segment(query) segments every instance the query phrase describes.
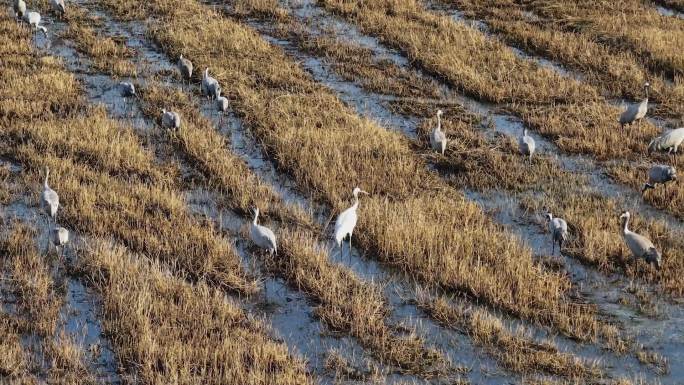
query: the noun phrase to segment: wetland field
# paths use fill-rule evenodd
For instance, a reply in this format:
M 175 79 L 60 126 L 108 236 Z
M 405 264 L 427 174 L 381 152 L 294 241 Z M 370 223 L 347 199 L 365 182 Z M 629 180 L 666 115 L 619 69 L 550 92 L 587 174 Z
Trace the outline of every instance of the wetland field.
M 549 384 L 674 385 L 684 383 L 684 185 L 674 177 L 682 156 L 675 151 L 684 138 L 684 80 L 684 0 L 44 0 L 0 0 L 0 384 L 242 384 L 246 385 L 369 384 Z

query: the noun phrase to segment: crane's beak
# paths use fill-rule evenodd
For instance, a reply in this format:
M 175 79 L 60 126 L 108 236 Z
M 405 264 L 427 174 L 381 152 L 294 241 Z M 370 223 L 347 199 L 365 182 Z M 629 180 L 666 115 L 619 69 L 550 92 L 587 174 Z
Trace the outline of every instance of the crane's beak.
M 360 193 L 367 195 L 369 195 L 371 194 L 365 191 L 361 190 Z

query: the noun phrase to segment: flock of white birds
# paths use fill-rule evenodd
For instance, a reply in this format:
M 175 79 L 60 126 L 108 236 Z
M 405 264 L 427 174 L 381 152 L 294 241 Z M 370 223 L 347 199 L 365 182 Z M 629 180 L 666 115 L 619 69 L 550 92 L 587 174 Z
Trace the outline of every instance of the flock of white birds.
M 649 239 L 628 229 L 630 213 L 626 211 L 621 214 L 622 234 L 626 243 L 636 260 L 642 259 L 659 269 L 663 258 L 660 253 Z M 51 234 L 51 241 L 57 249 L 62 248 L 69 242 L 69 231 L 58 225 L 56 221 L 59 204 L 58 194 L 48 186 L 49 169 L 46 168 L 41 201 L 42 207 L 55 224 Z M 351 192 L 354 199 L 353 205 L 340 213 L 335 223 L 334 238 L 342 254 L 344 239 L 349 238 L 349 252 L 351 256 L 351 238 L 358 219 L 359 194 L 369 194 L 357 187 Z M 271 254 L 277 254 L 277 242 L 275 233 L 267 227 L 258 224 L 259 209 L 255 208 L 249 236 L 255 245 Z M 216 109 L 223 114 L 229 109 L 229 99 L 221 95 L 222 90 L 218 81 L 209 74 L 209 68 L 205 68 L 200 86 L 201 94 L 216 101 Z M 666 151 L 676 157 L 679 146 L 684 139 L 684 128 L 678 128 L 653 139 L 648 146 L 649 153 L 656 151 Z M 658 184 L 665 184 L 678 178 L 674 166 L 658 164 L 649 169 L 648 180 L 643 186 L 642 193 L 654 188 Z M 644 83 L 646 96 L 641 102 L 628 106 L 618 119 L 621 127 L 641 122 L 647 115 L 649 83 Z M 568 224 L 563 218 L 555 217 L 547 211 L 544 215 L 552 240 L 552 254 L 555 254 L 555 244 L 559 245 L 559 251 L 568 237 Z M 38 12 L 27 11 L 25 0 L 15 0 L 13 8 L 16 17 L 25 22 L 36 31 L 42 31 L 47 37 L 47 29 L 40 24 L 42 18 Z M 429 137 L 431 149 L 443 155 L 447 148 L 448 139 L 442 128 L 442 110 L 437 110 L 437 124 Z M 519 151 L 531 162 L 536 150 L 536 143 L 525 128 L 518 139 Z M 161 126 L 170 129 L 179 129 L 181 125 L 181 117 L 178 112 L 162 109 Z M 193 72 L 193 63 L 182 54 L 176 64 L 183 80 L 190 84 Z M 122 98 L 137 97 L 134 84 L 122 81 L 119 85 Z M 66 8 L 63 0 L 50 0 L 51 5 L 58 15 L 64 15 Z

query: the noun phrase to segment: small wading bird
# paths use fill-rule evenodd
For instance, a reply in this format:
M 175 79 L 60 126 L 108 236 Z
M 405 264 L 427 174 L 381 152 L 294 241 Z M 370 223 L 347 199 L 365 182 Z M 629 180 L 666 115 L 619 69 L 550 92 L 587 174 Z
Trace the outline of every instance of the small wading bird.
M 220 113 L 220 122 L 222 122 L 224 114 L 228 111 L 229 105 L 229 101 L 226 97 L 222 96 L 219 96 L 216 100 L 217 108 Z
M 48 186 L 49 169 L 47 166 L 45 169 L 45 176 L 43 186 L 43 190 L 41 194 L 41 205 L 43 210 L 56 222 L 56 217 L 59 206 L 59 197 L 57 193 L 52 189 Z
M 334 237 L 340 249 L 341 258 L 343 253 L 342 241 L 348 234 L 349 238 L 349 258 L 351 261 L 352 239 L 352 234 L 358 219 L 357 212 L 359 201 L 358 195 L 361 193 L 368 195 L 370 194 L 357 187 L 353 189 L 354 204 L 350 207 L 342 212 L 338 217 L 335 224 Z
M 26 4 L 24 0 L 15 0 L 13 5 L 13 9 L 16 16 L 19 21 L 23 18 L 26 12 Z
M 518 142 L 520 152 L 524 155 L 528 155 L 530 163 L 532 161 L 532 157 L 535 151 L 536 145 L 535 141 L 532 137 L 528 135 L 528 130 L 524 128 L 523 133 Z
M 672 130 L 662 135 L 655 138 L 649 143 L 648 150 L 649 154 L 655 151 L 666 151 L 670 154 L 676 159 L 676 155 L 679 147 L 684 139 L 684 127 Z
M 192 62 L 181 54 L 177 63 L 177 66 L 182 77 L 184 81 L 187 81 L 189 85 L 191 79 L 193 70 L 193 66 Z
M 437 111 L 437 125 L 431 134 L 430 139 L 431 146 L 433 150 L 439 152 L 440 152 L 443 156 L 447 145 L 447 139 L 445 133 L 441 129 L 441 117 L 443 113 L 441 109 Z
M 32 11 L 25 13 L 24 18 L 25 22 L 29 24 L 29 26 L 35 31 L 39 31 L 37 30 L 41 30 L 46 38 L 48 36 L 47 32 L 47 28 L 41 25 L 40 26 L 41 19 L 41 15 L 37 12 Z
M 176 129 L 180 128 L 181 123 L 180 116 L 178 113 L 162 109 L 162 127 L 172 129 Z
M 626 211 L 621 214 L 620 219 L 622 222 L 622 231 L 623 237 L 635 260 L 635 262 L 639 259 L 643 259 L 648 263 L 654 265 L 657 269 L 661 268 L 662 257 L 650 240 L 639 234 L 633 232 L 628 229 L 628 224 L 630 217 L 630 213 Z
M 626 110 L 620 115 L 619 122 L 622 128 L 635 122 L 640 123 L 642 119 L 646 116 L 648 108 L 649 91 L 650 83 L 646 82 L 644 85 L 644 88 L 646 97 L 639 103 L 628 106 Z
M 119 88 L 121 92 L 121 96 L 125 98 L 131 97 L 135 97 L 136 95 L 136 91 L 135 87 L 132 83 L 126 82 L 122 82 L 120 83 L 119 84 Z
M 201 93 L 207 96 L 212 99 L 215 99 L 219 97 L 221 92 L 221 88 L 217 80 L 209 75 L 209 68 L 206 68 L 203 77 L 201 84 Z
M 66 11 L 64 0 L 50 0 L 52 7 L 55 11 L 57 13 L 62 17 L 63 17 Z
M 51 232 L 51 240 L 57 251 L 59 255 L 61 249 L 61 253 L 62 257 L 64 253 L 64 247 L 69 241 L 69 232 L 66 228 L 60 226 L 54 227 Z
M 272 230 L 267 227 L 258 224 L 258 217 L 260 212 L 258 208 L 255 208 L 253 212 L 254 216 L 250 230 L 250 237 L 253 242 L 260 248 L 266 251 L 271 255 L 276 254 L 277 256 L 277 246 L 276 237 Z
M 562 245 L 567 239 L 568 234 L 567 223 L 564 219 L 557 217 L 553 217 L 552 213 L 547 211 L 545 215 L 547 225 L 552 237 L 552 255 L 555 254 L 555 244 L 558 243 L 559 247 L 559 252 L 562 252 Z
M 674 181 L 677 179 L 676 169 L 672 166 L 666 165 L 654 165 L 649 171 L 648 182 L 644 184 L 642 189 L 642 193 L 649 189 L 654 189 L 656 184 L 662 184 L 666 186 L 667 182 Z

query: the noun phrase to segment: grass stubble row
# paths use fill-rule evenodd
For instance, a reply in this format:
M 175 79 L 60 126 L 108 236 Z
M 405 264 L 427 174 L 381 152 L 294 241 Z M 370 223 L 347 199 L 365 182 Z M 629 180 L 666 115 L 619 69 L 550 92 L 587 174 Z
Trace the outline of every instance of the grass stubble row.
M 244 2 L 234 8 L 229 13 L 239 18 L 258 18 L 272 28 L 267 32 L 297 43 L 299 49 L 316 56 L 323 57 L 336 73 L 347 80 L 358 82 L 366 91 L 399 97 L 398 102 L 393 101 L 389 107 L 403 114 L 425 118 L 424 123 L 418 127 L 420 142 L 413 143 L 422 154 L 426 154 L 423 147 L 434 121 L 430 118 L 434 113 L 434 108 L 440 107 L 448 112 L 442 126 L 456 144 L 450 149 L 445 157 L 436 157 L 435 164 L 453 185 L 484 190 L 499 185 L 508 190 L 522 186 L 527 190 L 550 182 L 556 177 L 570 177 L 558 170 L 558 165 L 548 158 L 537 159 L 531 167 L 540 169 L 533 173 L 526 173 L 525 169 L 530 167 L 518 154 L 513 142 L 505 139 L 500 147 L 489 142 L 477 128 L 481 120 L 458 106 L 438 104 L 442 96 L 437 85 L 414 72 L 397 66 L 385 60 L 376 60 L 370 50 L 325 34 L 313 35 L 304 29 L 282 9 L 270 4 L 265 8 L 259 7 L 267 4 L 253 4 L 256 8 L 248 8 Z M 513 371 L 524 373 L 539 371 L 568 377 L 599 376 L 600 370 L 584 363 L 571 354 L 564 354 L 549 345 L 541 345 L 534 342 L 523 332 L 511 333 L 496 316 L 481 308 L 472 311 L 456 306 L 442 298 L 427 295 L 421 297 L 420 304 L 435 319 L 446 326 L 466 331 L 478 345 L 485 347 L 503 365 Z M 496 338 L 484 338 L 492 331 Z M 451 314 L 448 319 L 444 317 L 444 313 Z M 411 101 L 403 103 L 402 98 Z
M 244 162 L 228 150 L 225 138 L 216 131 L 210 121 L 201 116 L 198 107 L 187 94 L 177 88 L 164 86 L 158 82 L 151 80 L 138 89 L 143 112 L 148 119 L 156 120 L 162 107 L 180 112 L 183 118 L 183 125 L 181 129 L 168 135 L 168 142 L 188 164 L 200 171 L 209 185 L 204 186 L 221 192 L 219 204 L 245 216 L 251 215 L 250 209 L 256 206 L 260 207 L 266 219 L 277 220 L 282 224 L 278 258 L 269 260 L 269 266 L 279 273 L 296 287 L 303 290 L 319 303 L 315 312 L 332 330 L 348 333 L 356 337 L 382 361 L 399 367 L 402 371 L 430 375 L 447 371 L 447 364 L 442 354 L 424 346 L 423 342 L 414 334 L 399 337 L 385 320 L 389 311 L 378 286 L 361 281 L 350 269 L 329 262 L 327 251 L 320 247 L 316 235 L 311 231 L 316 227 L 302 209 L 285 204 L 270 187 L 263 183 L 249 170 Z M 94 39 L 87 36 L 81 40 L 79 36 L 68 33 L 85 54 L 106 62 L 106 55 L 94 54 L 93 42 L 111 38 L 100 34 Z M 126 59 L 123 48 L 108 51 L 125 62 L 124 68 L 135 68 L 134 64 Z M 76 19 L 69 18 L 69 29 L 88 29 L 88 26 L 72 26 Z M 103 69 L 116 76 L 116 68 Z M 78 20 L 89 20 L 85 15 Z
M 308 220 L 299 213 L 290 213 L 290 206 L 284 207 L 265 186 L 259 184 L 244 168 L 244 164 L 224 150 L 223 139 L 213 129 L 207 121 L 199 116 L 197 109 L 181 91 L 151 84 L 140 92 L 144 113 L 149 117 L 155 117 L 161 106 L 181 112 L 185 123 L 181 129 L 171 136 L 171 142 L 199 168 L 215 187 L 226 192 L 222 203 L 239 212 L 245 212 L 249 206 L 259 202 L 267 202 L 265 213 L 286 214 L 276 219 L 301 226 Z M 325 253 L 310 253 L 315 243 L 313 236 L 300 230 L 288 231 L 284 233 L 286 241 L 293 238 L 295 243 L 286 242 L 277 261 L 284 276 L 294 282 L 297 286 L 313 293 L 315 298 L 327 302 L 326 296 L 339 297 L 345 290 L 332 290 L 326 289 L 338 282 L 355 282 L 356 280 L 329 267 Z M 503 345 L 502 353 L 497 356 L 504 365 L 517 372 L 529 373 L 536 369 L 568 377 L 599 376 L 600 370 L 587 365 L 571 355 L 561 354 L 554 350 L 545 349 L 531 357 L 520 350 L 518 346 L 528 346 L 527 353 L 537 345 L 525 341 L 525 336 L 508 334 L 495 317 L 483 315 L 478 323 L 467 324 L 480 332 L 476 335 L 486 334 L 489 330 L 496 329 L 502 340 L 513 342 Z M 380 318 L 371 311 L 371 317 L 353 308 L 349 309 L 321 306 L 317 312 L 328 324 L 339 330 L 350 329 L 350 319 L 367 320 L 362 324 L 375 325 Z M 367 307 L 382 308 L 376 292 L 356 293 L 360 290 L 351 290 L 356 295 L 361 294 L 366 299 Z M 373 327 L 355 333 L 368 345 L 363 336 L 390 334 Z M 496 341 L 479 338 L 479 342 L 497 351 Z M 324 282 L 328 284 L 323 287 L 310 276 L 329 276 Z M 313 255 L 312 262 L 302 263 L 301 255 Z M 279 261 L 284 251 L 286 260 L 293 258 L 294 263 Z M 388 345 L 398 346 L 397 341 L 388 341 Z M 304 244 L 291 253 L 292 246 Z M 349 298 L 344 302 L 355 303 L 354 298 Z M 237 180 L 241 175 L 246 178 Z
M 28 172 L 19 176 L 24 187 L 37 185 L 37 170 L 48 164 L 51 168 L 51 184 L 59 193 L 63 206 L 59 216 L 60 223 L 87 236 L 93 243 L 82 256 L 83 270 L 99 290 L 103 300 L 109 307 L 105 310 L 103 326 L 109 335 L 122 337 L 114 341 L 119 361 L 129 374 L 149 383 L 174 379 L 187 383 L 220 383 L 226 378 L 237 378 L 246 383 L 268 383 L 299 384 L 311 382 L 302 362 L 288 355 L 285 345 L 270 340 L 260 323 L 247 316 L 238 305 L 226 301 L 223 288 L 251 294 L 256 285 L 241 272 L 235 253 L 226 239 L 193 221 L 181 197 L 165 184 L 169 183 L 162 166 L 156 165 L 152 155 L 143 149 L 130 129 L 106 118 L 102 109 L 89 109 L 81 97 L 79 83 L 52 57 L 39 57 L 33 52 L 29 33 L 15 24 L 14 20 L 4 17 L 0 21 L 3 56 L 0 80 L 3 84 L 24 84 L 27 91 L 1 101 L 0 132 L 3 137 L 2 155 L 20 162 Z M 50 292 L 49 282 L 40 265 L 44 257 L 28 247 L 34 240 L 27 238 L 26 231 L 17 230 L 3 243 L 6 255 L 29 256 L 15 264 L 15 276 L 28 282 L 27 293 L 36 295 Z M 128 274 L 138 271 L 138 264 L 151 264 L 148 259 L 155 260 L 161 267 L 149 268 L 146 272 L 154 271 L 159 290 L 143 291 L 145 277 Z M 103 283 L 114 275 L 104 261 L 113 262 L 120 273 L 116 283 L 126 285 L 125 295 Z M 75 353 L 65 350 L 61 362 L 52 363 L 58 370 L 62 364 L 66 369 L 51 371 L 50 375 L 66 375 Z M 204 312 L 181 312 L 171 319 L 178 293 L 185 290 L 183 305 L 200 309 Z M 218 323 L 235 332 L 225 335 L 220 344 L 209 338 Z M 44 312 L 55 307 L 39 298 L 24 313 L 30 315 L 34 308 Z M 208 281 L 215 291 L 201 302 L 195 302 L 193 291 L 207 290 Z M 8 341 L 16 340 L 21 327 L 7 322 Z M 169 333 L 181 321 L 187 322 L 190 315 L 194 323 L 173 336 Z M 162 364 L 149 360 L 146 353 L 170 354 Z M 134 263 L 120 256 L 131 252 L 147 254 Z M 218 360 L 220 353 L 241 356 L 243 360 Z M 79 372 L 68 383 L 86 381 L 88 377 Z M 15 360 L 24 366 L 26 361 L 13 345 Z M 53 323 L 37 319 L 30 322 L 38 326 L 52 327 Z M 112 306 L 117 301 L 135 315 Z M 130 298 L 136 298 L 138 307 L 130 308 Z M 23 68 L 23 77 L 17 79 L 16 68 Z M 186 258 L 196 252 L 193 265 Z M 171 271 L 187 279 L 172 278 Z M 115 239 L 128 247 L 110 243 Z M 160 316 L 159 309 L 169 311 Z M 158 327 L 164 320 L 166 327 Z
M 620 27 L 625 30 L 643 28 L 645 22 L 641 19 L 644 13 L 649 15 L 648 20 L 659 20 L 658 25 L 668 29 L 677 27 L 678 20 L 667 23 L 660 23 L 660 17 L 655 16 L 649 6 L 640 2 L 629 1 L 615 2 L 616 7 L 608 11 L 604 9 L 597 13 L 595 3 L 590 13 L 582 6 L 581 11 L 571 8 L 567 3 L 555 5 L 555 8 L 569 6 L 565 14 L 553 16 L 544 10 L 551 2 L 526 2 L 511 0 L 493 0 L 482 2 L 467 0 L 450 1 L 441 0 L 441 3 L 463 10 L 467 15 L 481 19 L 488 25 L 490 31 L 502 38 L 505 42 L 537 55 L 546 57 L 580 73 L 583 80 L 600 90 L 606 98 L 625 98 L 633 100 L 640 100 L 644 97 L 643 84 L 647 81 L 651 84 L 650 99 L 650 114 L 680 121 L 684 112 L 682 105 L 684 98 L 684 85 L 677 79 L 673 82 L 667 81 L 660 71 L 650 69 L 630 50 L 618 50 L 605 43 L 607 39 L 599 38 L 604 34 L 592 33 L 593 29 L 587 28 L 586 24 L 606 13 L 628 19 L 627 23 L 621 21 Z M 558 24 L 579 26 L 572 28 L 558 28 Z M 600 3 L 600 7 L 610 6 L 610 2 Z M 531 17 L 527 11 L 533 11 L 535 16 Z M 581 22 L 576 16 L 582 14 Z
M 364 249 L 424 282 L 460 292 L 526 319 L 553 326 L 564 333 L 582 340 L 595 340 L 598 336 L 615 335 L 616 330 L 597 321 L 592 308 L 571 304 L 564 295 L 571 284 L 560 275 L 543 271 L 533 264 L 529 250 L 486 218 L 478 208 L 426 170 L 425 164 L 414 155 L 405 139 L 357 116 L 327 90 L 315 84 L 305 72 L 250 29 L 215 14 L 210 8 L 192 1 L 152 2 L 142 7 L 131 2 L 106 3 L 122 18 L 139 19 L 154 13 L 161 21 L 147 31 L 172 57 L 182 53 L 191 58 L 199 68 L 210 67 L 227 89 L 239 114 L 273 159 L 315 197 L 339 210 L 348 204 L 351 186 L 359 185 L 372 192 L 372 197 L 363 200 L 357 238 Z
M 672 263 L 662 275 L 655 274 L 649 269 L 633 269 L 630 264 L 630 257 L 618 234 L 618 223 L 614 220 L 621 210 L 619 200 L 606 197 L 588 187 L 586 178 L 563 170 L 553 157 L 541 155 L 530 165 L 519 155 L 514 138 L 498 137 L 488 141 L 479 130 L 482 118 L 465 111 L 462 107 L 446 104 L 441 106 L 439 100 L 429 100 L 440 93 L 438 86 L 409 69 L 404 69 L 386 60 L 374 58 L 370 49 L 342 41 L 334 36 L 311 36 L 302 31 L 298 24 L 288 20 L 285 12 L 277 12 L 279 22 L 272 33 L 295 42 L 302 50 L 324 58 L 335 72 L 349 80 L 358 82 L 365 90 L 398 97 L 398 102 L 392 101 L 390 107 L 404 115 L 425 119 L 418 126 L 419 141 L 413 144 L 425 155 L 427 136 L 436 123 L 433 115 L 436 108 L 440 107 L 446 111 L 443 121 L 443 128 L 452 141 L 445 157 L 432 157 L 438 170 L 450 184 L 482 191 L 495 187 L 514 192 L 544 191 L 545 197 L 541 202 L 524 197 L 526 207 L 538 213 L 545 206 L 550 207 L 555 214 L 571 217 L 572 232 L 577 235 L 570 241 L 568 251 L 582 261 L 608 272 L 623 270 L 633 277 L 641 277 L 650 282 L 660 282 L 667 291 L 677 296 L 681 295 L 680 264 L 680 250 L 682 245 L 678 233 L 659 221 L 638 219 L 638 227 L 657 238 Z M 261 14 L 268 19 L 274 15 L 247 9 L 243 7 L 237 17 L 257 17 Z M 647 194 L 647 198 L 653 199 L 667 197 L 671 192 L 671 187 Z M 636 190 L 640 186 L 638 182 L 621 180 L 625 184 L 631 183 Z M 648 170 L 641 166 L 636 172 L 645 174 Z M 398 76 L 380 76 L 384 72 Z M 612 164 L 611 173 L 618 168 Z M 676 205 L 676 200 L 669 203 Z
M 415 2 L 403 2 L 395 6 L 392 12 L 384 12 L 391 2 L 362 3 L 357 2 L 339 3 L 333 0 L 324 2 L 327 7 L 361 26 L 365 30 L 382 38 L 388 44 L 397 46 L 418 64 L 448 80 L 451 85 L 462 86 L 463 73 L 472 70 L 489 81 L 494 75 L 492 68 L 509 66 L 507 73 L 518 73 L 528 63 L 516 58 L 510 51 L 494 40 L 487 40 L 480 32 L 431 13 Z M 575 189 L 568 191 L 566 183 L 555 183 L 547 187 L 547 198 L 542 202 L 530 202 L 529 207 L 537 209 L 547 206 L 557 214 L 563 216 L 573 224 L 573 232 L 580 232 L 570 253 L 592 264 L 611 270 L 622 268 L 629 269 L 629 254 L 623 251 L 622 242 L 617 235 L 617 217 L 622 209 L 617 201 L 604 198 L 594 192 L 582 190 L 578 196 Z M 684 284 L 681 278 L 684 265 L 680 256 L 681 242 L 678 234 L 661 221 L 638 219 L 632 226 L 640 232 L 648 235 L 663 249 L 668 265 L 659 274 L 649 270 L 644 277 L 647 281 L 660 283 L 665 290 L 675 296 L 681 296 Z M 659 191 L 648 192 L 645 196 L 646 201 L 679 217 L 684 207 L 679 204 L 684 193 L 681 186 L 674 185 Z M 616 180 L 638 189 L 646 179 L 647 167 L 620 167 L 616 162 L 610 162 L 610 171 Z M 628 138 L 600 122 L 593 122 L 589 113 L 583 118 L 594 127 L 593 134 L 587 131 L 583 135 L 597 137 L 601 135 Z M 541 83 L 544 79 L 575 83 L 573 80 L 560 78 L 551 71 L 534 67 L 527 68 L 527 76 L 534 76 Z M 476 68 L 463 65 L 479 52 L 483 64 Z M 558 127 L 577 127 L 577 121 L 558 121 Z M 557 137 L 556 142 L 561 149 L 568 151 L 564 144 L 569 137 Z M 502 82 L 493 91 L 489 88 L 481 88 L 482 92 L 505 90 L 507 84 Z M 453 44 L 437 44 L 435 36 L 442 36 L 446 42 L 453 41 Z M 465 33 L 473 38 L 454 40 L 458 33 Z M 470 54 L 455 48 L 467 45 Z M 530 126 L 536 126 L 523 115 L 523 121 Z M 525 104 L 524 110 L 536 108 Z M 491 69 L 485 65 L 493 61 Z M 600 153 L 594 152 L 597 157 L 601 158 Z M 477 86 L 477 80 L 471 84 Z M 511 88 L 510 92 L 519 92 Z M 486 52 L 487 58 L 482 57 Z
M 54 274 L 54 266 L 60 263 L 54 255 L 47 258 L 38 251 L 36 230 L 21 222 L 10 219 L 2 219 L 4 231 L 0 236 L 0 254 L 4 255 L 0 262 L 3 284 L 3 301 L 11 300 L 12 304 L 4 303 L 0 315 L 0 336 L 3 342 L 0 357 L 0 375 L 4 381 L 19 384 L 38 384 L 42 380 L 51 383 L 96 384 L 95 376 L 87 367 L 88 360 L 83 346 L 79 345 L 69 333 L 62 329 L 61 313 L 65 307 L 65 289 L 63 280 Z

